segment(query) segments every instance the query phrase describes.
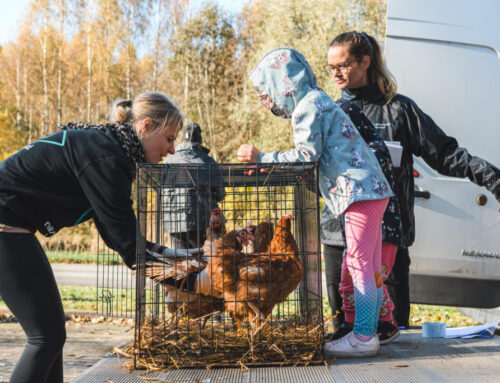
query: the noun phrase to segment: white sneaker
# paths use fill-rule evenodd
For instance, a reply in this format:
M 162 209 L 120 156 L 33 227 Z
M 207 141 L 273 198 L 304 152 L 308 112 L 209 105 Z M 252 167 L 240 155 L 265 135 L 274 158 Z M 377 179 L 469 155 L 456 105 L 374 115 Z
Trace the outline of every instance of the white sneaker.
M 331 359 L 334 357 L 373 357 L 378 355 L 380 350 L 379 341 L 378 337 L 374 336 L 368 341 L 364 342 L 356 338 L 352 331 L 345 336 L 337 340 L 325 343 L 324 352 L 325 359 Z

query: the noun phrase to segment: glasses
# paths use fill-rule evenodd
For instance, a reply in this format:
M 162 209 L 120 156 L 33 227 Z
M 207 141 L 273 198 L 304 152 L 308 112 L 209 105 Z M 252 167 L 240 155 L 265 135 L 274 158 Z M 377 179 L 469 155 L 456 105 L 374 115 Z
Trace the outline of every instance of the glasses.
M 351 66 L 351 62 L 347 61 L 334 65 L 330 65 L 328 64 L 324 65 L 325 70 L 331 75 L 334 76 L 337 71 L 338 71 L 343 74 L 344 74 L 349 70 Z

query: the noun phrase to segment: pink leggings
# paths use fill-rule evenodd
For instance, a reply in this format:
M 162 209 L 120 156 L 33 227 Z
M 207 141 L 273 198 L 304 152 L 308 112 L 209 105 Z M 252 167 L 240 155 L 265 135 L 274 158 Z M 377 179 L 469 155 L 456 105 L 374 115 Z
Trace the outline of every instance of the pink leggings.
M 345 214 L 345 226 L 347 249 L 342 267 L 342 275 L 339 289 L 343 299 L 343 307 L 346 317 L 346 321 L 352 320 L 352 314 L 354 310 L 354 333 L 361 335 L 372 335 L 376 333 L 379 311 L 381 307 L 384 293 L 381 261 L 382 235 L 382 219 L 388 202 L 388 198 L 380 200 L 359 201 L 350 205 Z M 349 308 L 355 306 L 349 314 Z
M 393 317 L 392 313 L 394 309 L 394 305 L 390 298 L 385 282 L 391 271 L 394 264 L 397 251 L 397 246 L 389 242 L 382 242 L 382 246 L 381 261 L 382 265 L 383 291 L 384 295 L 379 315 L 379 321 L 392 321 Z M 348 301 L 344 301 L 342 309 L 345 315 L 345 321 L 349 323 L 353 323 L 355 318 L 354 293 L 354 287 L 352 277 L 348 270 L 346 263 L 343 263 L 342 268 L 342 283 L 340 286 L 341 295 L 349 297 Z

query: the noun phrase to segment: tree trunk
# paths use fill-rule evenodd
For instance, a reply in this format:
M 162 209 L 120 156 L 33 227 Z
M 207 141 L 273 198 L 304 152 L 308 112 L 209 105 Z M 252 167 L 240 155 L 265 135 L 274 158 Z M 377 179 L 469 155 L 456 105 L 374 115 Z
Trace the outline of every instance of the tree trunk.
M 29 109 L 29 104 L 28 85 L 28 72 L 27 65 L 25 62 L 24 67 L 23 79 L 24 85 L 24 99 L 25 97 L 24 104 L 24 111 L 25 119 L 27 115 L 28 117 Z
M 87 83 L 87 121 L 90 121 L 91 117 L 91 113 L 92 87 L 92 50 L 90 38 L 90 28 L 88 28 L 87 33 L 87 74 L 88 78 Z
M 59 4 L 60 10 L 60 37 L 58 55 L 58 68 L 57 91 L 57 126 L 61 126 L 62 116 L 62 74 L 63 56 L 64 34 L 64 27 L 66 8 L 65 0 L 60 0 Z
M 47 63 L 47 35 L 45 32 L 43 38 L 41 39 L 42 57 L 42 70 L 43 92 L 42 119 L 41 124 L 41 136 L 43 137 L 47 135 L 48 131 L 47 127 L 48 121 L 48 110 L 49 106 L 48 95 L 48 86 Z
M 33 139 L 33 126 L 32 121 L 33 111 L 33 107 L 31 104 L 29 108 L 28 127 L 28 143 L 31 143 Z
M 185 67 L 184 82 L 184 108 L 187 108 L 188 99 L 189 91 L 189 67 L 186 63 Z
M 21 66 L 19 54 L 17 55 L 16 64 L 16 86 L 15 90 L 16 108 L 16 129 L 19 130 L 21 126 L 21 70 L 20 66 Z

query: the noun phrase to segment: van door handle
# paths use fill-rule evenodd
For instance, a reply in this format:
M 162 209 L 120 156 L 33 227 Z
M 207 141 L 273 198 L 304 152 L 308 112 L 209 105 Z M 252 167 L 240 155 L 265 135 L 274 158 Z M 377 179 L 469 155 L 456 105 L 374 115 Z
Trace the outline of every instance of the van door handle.
M 414 192 L 414 196 L 418 198 L 428 199 L 432 196 L 431 195 L 429 191 L 423 191 L 415 190 Z

